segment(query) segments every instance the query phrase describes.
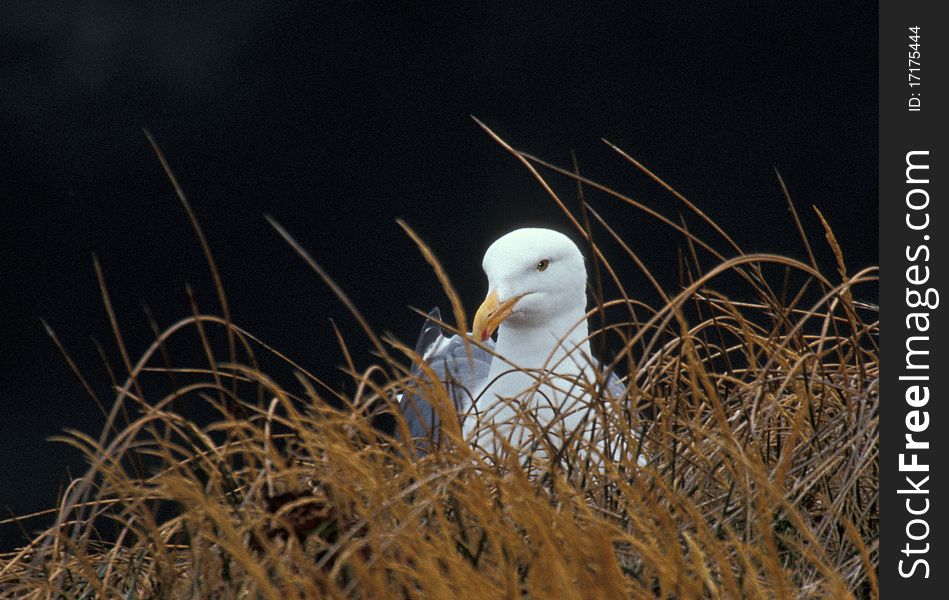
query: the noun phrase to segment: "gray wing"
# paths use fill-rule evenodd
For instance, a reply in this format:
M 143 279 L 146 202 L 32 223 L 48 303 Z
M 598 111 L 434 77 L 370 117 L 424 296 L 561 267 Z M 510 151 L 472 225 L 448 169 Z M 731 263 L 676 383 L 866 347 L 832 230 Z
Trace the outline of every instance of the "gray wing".
M 416 347 L 416 352 L 430 367 L 449 392 L 459 415 L 464 415 L 473 400 L 472 395 L 478 391 L 487 378 L 493 356 L 490 351 L 465 342 L 460 335 L 446 335 L 436 321 L 441 321 L 440 310 L 436 308 L 429 313 L 429 318 L 423 325 Z M 417 393 L 407 390 L 400 399 L 400 408 L 419 454 L 427 453 L 439 441 L 440 427 L 438 414 L 429 402 Z M 412 366 L 412 374 L 422 381 L 427 377 L 419 364 Z M 494 343 L 489 340 L 486 344 L 490 348 Z M 469 358 L 468 347 L 471 353 Z
M 618 399 L 624 398 L 627 396 L 628 390 L 627 386 L 616 373 L 617 372 L 611 370 L 607 375 L 607 379 L 605 383 L 605 391 L 612 397 Z M 596 365 L 601 373 L 603 370 L 602 365 Z

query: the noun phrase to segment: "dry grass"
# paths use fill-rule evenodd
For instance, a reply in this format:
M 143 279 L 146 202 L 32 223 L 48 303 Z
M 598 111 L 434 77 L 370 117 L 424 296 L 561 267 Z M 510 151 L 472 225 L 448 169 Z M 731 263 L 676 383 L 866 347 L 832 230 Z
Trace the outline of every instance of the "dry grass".
M 650 464 L 638 467 L 634 453 L 596 466 L 575 449 L 526 470 L 513 459 L 496 465 L 466 445 L 451 427 L 440 450 L 416 459 L 409 443 L 380 430 L 377 415 L 395 412 L 395 396 L 407 389 L 418 390 L 444 411 L 451 411 L 444 387 L 414 378 L 408 366 L 417 358 L 407 347 L 369 332 L 379 363 L 358 371 L 343 346 L 356 392 L 346 397 L 298 367 L 296 380 L 277 382 L 259 369 L 256 357 L 276 352 L 232 322 L 210 250 L 208 255 L 223 307 L 222 317 L 196 313 L 160 333 L 149 351 L 133 363 L 115 330 L 128 376 L 118 385 L 107 425 L 98 439 L 76 431 L 63 438 L 87 455 L 91 467 L 66 490 L 50 526 L 20 551 L 0 556 L 0 594 L 40 598 L 469 598 L 824 598 L 877 597 L 878 533 L 878 322 L 875 308 L 856 299 L 877 284 L 875 268 L 850 275 L 829 227 L 823 233 L 838 259 L 828 274 L 821 271 L 790 202 L 810 262 L 780 256 L 747 254 L 717 225 L 633 159 L 615 150 L 665 187 L 715 235 L 713 243 L 613 190 L 511 148 L 498 140 L 530 169 L 588 242 L 593 288 L 600 293 L 590 322 L 607 326 L 595 335 L 604 347 L 616 348 L 614 366 L 627 374 L 632 390 L 628 398 L 607 399 L 598 419 L 631 448 L 640 448 Z M 681 286 L 663 289 L 618 235 L 581 199 L 594 188 L 659 219 L 658 230 L 682 235 Z M 630 299 L 602 248 L 618 248 L 653 282 L 662 300 L 658 308 Z M 206 349 L 208 364 L 174 368 L 161 358 L 167 341 L 196 330 Z M 541 170 L 576 181 L 581 201 L 576 217 L 541 175 Z M 716 292 L 717 283 L 729 276 L 748 292 L 741 303 Z M 176 389 L 164 397 L 146 398 L 152 380 L 175 375 Z M 176 407 L 200 404 L 216 416 L 198 423 Z M 451 288 L 433 253 L 413 234 L 446 287 Z M 345 293 L 295 245 L 348 305 Z M 456 295 L 449 291 L 457 323 L 465 319 Z M 602 289 L 616 288 L 615 298 L 604 302 Z

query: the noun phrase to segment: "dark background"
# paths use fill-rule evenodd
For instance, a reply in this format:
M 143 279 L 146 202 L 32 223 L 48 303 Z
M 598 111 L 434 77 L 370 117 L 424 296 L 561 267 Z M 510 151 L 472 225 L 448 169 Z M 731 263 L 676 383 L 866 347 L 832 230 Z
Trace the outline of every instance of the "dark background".
M 711 3 L 612 8 L 499 2 L 477 10 L 455 7 L 453 11 L 362 3 L 197 2 L 174 5 L 76 0 L 59 7 L 25 3 L 0 9 L 0 286 L 5 309 L 0 344 L 0 505 L 21 514 L 51 506 L 68 470 L 81 473 L 84 463 L 74 449 L 44 439 L 70 427 L 97 434 L 103 420 L 41 327 L 41 316 L 55 329 L 99 395 L 108 400 L 109 380 L 90 337 L 98 339 L 117 368 L 120 363 L 91 264 L 99 256 L 131 356 L 136 359 L 154 339 L 141 306 L 148 304 L 162 328 L 191 313 L 184 285 L 191 283 L 203 310 L 219 311 L 198 242 L 141 130 L 148 127 L 162 147 L 195 207 L 220 266 L 235 321 L 335 384 L 344 385 L 329 318 L 337 319 L 363 366 L 369 362 L 368 347 L 331 293 L 264 221 L 264 213 L 278 219 L 342 285 L 376 328 L 413 341 L 421 322 L 407 307 L 448 306 L 428 266 L 393 220 L 405 218 L 438 253 L 471 311 L 485 293 L 480 257 L 493 238 L 522 224 L 570 227 L 530 174 L 470 120 L 474 114 L 518 147 L 567 166 L 575 150 L 582 170 L 675 218 L 681 206 L 600 142 L 603 136 L 630 152 L 714 217 L 749 251 L 773 251 L 804 257 L 774 175 L 776 167 L 787 181 L 823 263 L 832 260 L 810 206 L 819 205 L 835 230 L 852 271 L 877 262 L 877 17 L 875 4 L 839 2 L 832 7 Z M 665 227 L 601 194 L 589 198 L 667 284 L 675 283 L 675 239 Z M 179 367 L 206 364 L 193 339 L 173 349 Z M 648 298 L 648 285 L 630 271 L 626 289 Z M 14 532 L 0 528 L 4 547 L 18 540 Z M 571 186 L 555 178 L 568 200 L 576 201 Z

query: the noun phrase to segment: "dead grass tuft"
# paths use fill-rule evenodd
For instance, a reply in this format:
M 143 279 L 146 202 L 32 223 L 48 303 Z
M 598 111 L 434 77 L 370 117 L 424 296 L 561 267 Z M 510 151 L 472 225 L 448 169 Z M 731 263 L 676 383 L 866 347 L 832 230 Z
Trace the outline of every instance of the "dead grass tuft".
M 0 556 L 0 593 L 17 597 L 236 598 L 555 598 L 815 598 L 878 597 L 878 319 L 876 308 L 857 299 L 875 295 L 876 268 L 848 274 L 844 256 L 829 226 L 823 231 L 837 261 L 823 273 L 788 198 L 810 262 L 775 255 L 746 253 L 719 225 L 620 149 L 614 149 L 678 198 L 684 210 L 712 229 L 714 240 L 705 240 L 632 198 L 511 147 L 488 131 L 530 170 L 588 243 L 595 291 L 616 288 L 612 299 L 599 294 L 591 316 L 614 369 L 627 373 L 630 396 L 609 401 L 598 418 L 627 449 L 620 459 L 594 465 L 580 448 L 566 451 L 559 461 L 534 461 L 529 472 L 512 460 L 497 466 L 459 440 L 457 429 L 446 428 L 447 444 L 421 459 L 409 443 L 373 425 L 380 414 L 395 414 L 397 431 L 407 431 L 396 410 L 397 395 L 410 388 L 450 412 L 445 387 L 418 380 L 408 368 L 417 357 L 405 346 L 376 336 L 338 287 L 282 228 L 278 228 L 355 313 L 380 357 L 377 365 L 358 371 L 343 347 L 355 393 L 343 396 L 233 323 L 214 262 L 211 271 L 222 302 L 223 317 L 197 312 L 158 334 L 152 347 L 133 364 L 114 325 L 126 370 L 99 438 L 71 430 L 61 438 L 86 455 L 91 467 L 67 489 L 49 526 L 19 551 Z M 582 198 L 593 189 L 658 219 L 658 228 L 683 236 L 679 287 L 664 290 L 624 240 Z M 631 299 L 604 249 L 621 252 L 654 284 L 663 302 L 655 307 Z M 169 366 L 163 349 L 169 339 L 197 331 L 209 358 L 207 365 Z M 575 181 L 581 197 L 581 212 L 573 215 L 541 172 Z M 277 382 L 261 370 L 255 357 L 271 353 L 295 367 L 297 380 Z M 465 314 L 433 252 L 403 223 L 447 288 L 457 326 Z M 163 397 L 145 397 L 152 381 L 172 374 L 176 389 Z M 717 289 L 725 276 L 741 283 L 744 296 L 729 298 Z M 185 415 L 211 411 L 213 418 L 197 421 Z M 108 308 L 106 278 L 96 268 Z M 640 449 L 649 465 L 636 465 Z

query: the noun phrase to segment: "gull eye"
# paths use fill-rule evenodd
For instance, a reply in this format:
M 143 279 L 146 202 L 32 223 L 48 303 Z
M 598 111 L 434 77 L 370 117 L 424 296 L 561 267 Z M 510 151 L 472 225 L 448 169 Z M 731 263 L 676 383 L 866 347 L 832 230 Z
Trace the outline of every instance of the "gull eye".
M 550 261 L 549 259 L 543 259 L 538 262 L 535 267 L 537 271 L 541 272 L 546 270 L 548 268 Z

